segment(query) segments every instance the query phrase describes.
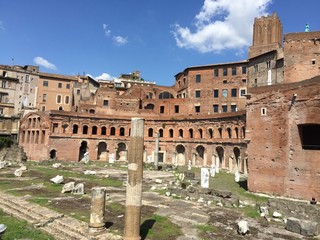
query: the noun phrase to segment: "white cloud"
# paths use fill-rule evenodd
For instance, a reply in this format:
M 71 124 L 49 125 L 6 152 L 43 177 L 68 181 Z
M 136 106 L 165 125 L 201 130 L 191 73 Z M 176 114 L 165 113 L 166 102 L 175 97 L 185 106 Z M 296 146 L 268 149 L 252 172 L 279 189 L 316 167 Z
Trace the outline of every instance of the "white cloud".
M 111 76 L 111 75 L 107 73 L 102 73 L 101 75 L 94 78 L 94 79 L 99 80 L 111 80 L 114 78 L 112 77 Z
M 34 58 L 34 62 L 39 65 L 52 70 L 57 70 L 57 67 L 56 66 L 45 59 L 41 57 L 38 56 Z
M 108 25 L 107 24 L 103 24 L 103 28 L 105 35 L 106 36 L 110 36 L 111 34 L 111 30 L 108 29 Z
M 188 27 L 182 27 L 178 24 L 174 24 L 172 32 L 176 41 L 177 46 L 181 48 L 194 49 L 202 53 L 209 52 L 219 52 L 228 49 L 237 49 L 240 53 L 242 48 L 246 47 L 251 44 L 252 36 L 253 18 L 268 14 L 266 12 L 267 7 L 273 0 L 205 0 L 201 10 L 195 17 L 194 21 L 194 32 Z
M 121 46 L 127 44 L 128 41 L 127 38 L 120 36 L 113 36 L 113 40 L 116 45 Z

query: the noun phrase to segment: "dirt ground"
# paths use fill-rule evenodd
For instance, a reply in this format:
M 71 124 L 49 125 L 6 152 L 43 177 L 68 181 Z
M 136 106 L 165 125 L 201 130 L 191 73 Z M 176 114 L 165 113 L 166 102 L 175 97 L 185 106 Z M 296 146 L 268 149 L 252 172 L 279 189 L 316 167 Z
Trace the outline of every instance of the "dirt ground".
M 195 222 L 196 218 L 191 216 L 188 220 L 185 213 L 188 209 L 190 215 L 198 210 L 198 215 L 209 221 L 201 220 L 200 224 L 206 222 L 205 225 L 211 227 L 205 230 L 196 233 L 192 232 L 198 238 L 177 238 L 176 236 L 171 240 L 178 239 L 283 239 L 312 239 L 288 232 L 281 223 L 268 222 L 263 218 L 251 218 L 247 217 L 236 208 L 218 207 L 214 205 L 207 205 L 183 201 L 176 199 L 155 194 L 150 194 L 145 199 L 145 203 L 142 208 L 142 221 L 143 229 L 141 233 L 142 239 L 148 239 L 147 234 L 152 228 L 154 221 L 149 217 L 155 214 L 162 214 L 168 217 L 171 221 L 176 223 L 182 228 L 182 232 L 191 230 L 187 228 L 195 228 Z M 49 179 L 53 177 L 52 173 L 47 174 L 43 172 L 39 172 L 30 165 L 28 170 L 19 179 L 13 176 L 14 167 L 0 170 L 0 185 L 1 189 L 9 192 L 13 190 L 21 196 L 28 195 L 32 198 L 44 199 L 45 204 L 48 208 L 57 209 L 62 212 L 83 220 L 88 221 L 91 203 L 90 194 L 90 189 L 100 183 L 84 177 L 74 176 L 65 177 L 65 182 L 75 181 L 85 183 L 86 194 L 81 196 L 68 194 L 63 194 L 56 191 L 48 191 L 46 185 L 42 185 L 43 181 L 52 185 Z M 107 192 L 110 200 L 106 202 L 106 212 L 105 214 L 106 226 L 109 231 L 122 235 L 124 226 L 125 196 L 125 185 L 115 187 L 107 187 Z M 155 179 L 160 179 L 164 182 L 160 184 L 162 187 L 170 181 L 175 181 L 175 176 L 171 173 L 165 172 L 145 171 L 144 176 L 144 191 L 149 193 L 152 186 L 157 186 L 159 190 L 161 188 L 155 183 Z M 126 180 L 126 170 L 107 168 L 103 166 L 90 166 L 90 169 L 94 169 L 97 173 L 94 178 L 102 181 L 108 174 L 108 179 L 114 179 L 122 181 Z M 248 235 L 242 236 L 237 233 L 237 223 L 241 218 L 249 221 L 250 231 Z M 77 173 L 82 174 L 89 167 L 84 165 L 72 165 L 61 168 L 72 173 Z

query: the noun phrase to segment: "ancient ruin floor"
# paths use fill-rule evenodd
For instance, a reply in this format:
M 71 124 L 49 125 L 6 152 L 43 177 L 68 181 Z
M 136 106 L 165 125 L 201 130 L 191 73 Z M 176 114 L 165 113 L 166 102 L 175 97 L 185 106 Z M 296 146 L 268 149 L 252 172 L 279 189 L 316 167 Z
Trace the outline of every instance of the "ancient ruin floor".
M 23 171 L 21 178 L 14 176 L 14 171 L 21 166 L 17 164 L 0 169 L 0 208 L 15 217 L 26 220 L 36 227 L 52 234 L 55 239 L 121 239 L 124 226 L 124 217 L 126 166 L 118 164 L 113 166 L 103 163 L 90 163 L 86 165 L 77 163 L 68 163 L 62 162 L 59 168 L 52 168 L 53 162 L 38 163 L 34 162 L 27 162 L 27 170 Z M 210 180 L 210 188 L 223 192 L 232 192 L 232 197 L 227 199 L 220 198 L 208 193 L 208 190 L 202 190 L 196 186 L 194 191 L 182 189 L 177 173 L 187 171 L 184 167 L 174 171 L 156 171 L 149 169 L 144 169 L 143 200 L 141 230 L 142 239 L 162 240 L 214 239 L 311 239 L 285 230 L 283 222 L 269 221 L 259 216 L 257 203 L 262 204 L 267 200 L 255 197 L 245 191 L 245 179 L 240 183 L 235 183 L 233 174 L 220 173 Z M 95 236 L 89 236 L 86 225 L 89 221 L 90 207 L 90 189 L 96 186 L 105 186 L 107 190 L 105 219 L 107 231 Z M 57 175 L 64 175 L 64 183 L 72 182 L 85 184 L 85 195 L 77 195 L 70 193 L 60 193 L 64 184 L 54 184 L 49 180 Z M 237 223 L 240 219 L 248 221 L 250 231 L 246 236 L 238 235 L 237 230 Z M 200 173 L 200 169 L 192 168 L 196 178 L 191 181 L 195 186 Z M 240 207 L 233 204 L 240 199 Z M 189 180 L 185 179 L 182 181 L 190 184 Z M 217 202 L 221 202 L 223 206 L 217 206 Z

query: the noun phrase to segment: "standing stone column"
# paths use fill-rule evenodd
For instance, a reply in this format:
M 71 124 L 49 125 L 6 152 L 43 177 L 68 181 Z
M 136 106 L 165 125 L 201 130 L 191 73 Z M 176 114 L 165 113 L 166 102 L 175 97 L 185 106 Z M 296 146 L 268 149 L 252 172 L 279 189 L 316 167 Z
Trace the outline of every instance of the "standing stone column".
M 155 145 L 154 160 L 154 166 L 157 171 L 158 169 L 159 153 L 159 135 L 160 135 L 159 133 L 155 133 L 155 137 L 156 137 L 155 141 Z
M 105 224 L 104 220 L 105 212 L 105 202 L 106 188 L 104 187 L 93 187 L 91 191 L 91 209 L 89 227 L 89 232 L 92 233 L 97 233 L 105 230 Z
M 143 156 L 144 134 L 144 119 L 140 118 L 132 118 L 131 123 L 131 132 L 129 148 L 128 155 L 128 178 L 126 190 L 126 204 L 125 215 L 124 236 L 124 240 L 141 240 L 140 233 L 141 212 L 142 198 L 142 188 L 143 166 Z

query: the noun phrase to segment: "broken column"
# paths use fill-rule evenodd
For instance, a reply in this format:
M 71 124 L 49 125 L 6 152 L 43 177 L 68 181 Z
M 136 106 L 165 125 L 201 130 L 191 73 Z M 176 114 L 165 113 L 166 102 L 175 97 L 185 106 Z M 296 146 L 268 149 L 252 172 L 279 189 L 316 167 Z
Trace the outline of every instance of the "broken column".
M 97 233 L 105 230 L 105 224 L 104 220 L 105 212 L 105 202 L 106 188 L 104 187 L 93 187 L 91 191 L 91 209 L 89 227 L 89 232 L 92 233 Z
M 140 118 L 132 118 L 131 123 L 131 131 L 130 142 L 128 152 L 128 177 L 126 189 L 126 202 L 125 215 L 124 236 L 124 240 L 140 240 L 141 204 L 142 206 L 142 188 L 143 166 L 143 156 L 144 134 L 144 119 Z

